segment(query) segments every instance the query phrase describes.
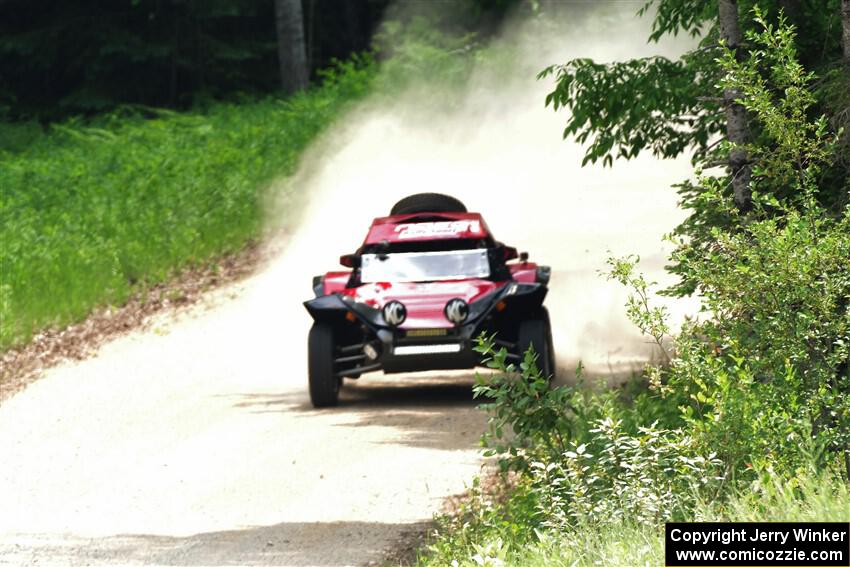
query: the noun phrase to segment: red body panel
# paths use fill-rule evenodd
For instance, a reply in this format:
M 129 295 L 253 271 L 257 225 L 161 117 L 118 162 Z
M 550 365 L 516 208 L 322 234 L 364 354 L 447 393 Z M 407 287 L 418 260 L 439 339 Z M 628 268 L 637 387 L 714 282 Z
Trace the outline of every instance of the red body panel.
M 440 220 L 423 222 L 415 220 L 423 218 L 422 214 L 399 215 L 377 218 L 373 221 L 363 245 L 376 244 L 386 240 L 391 243 L 398 242 L 470 238 L 485 238 L 490 236 L 490 231 L 480 214 L 476 213 L 436 213 L 427 215 L 431 218 L 439 218 Z
M 522 262 L 515 264 L 509 264 L 508 266 L 514 280 L 523 283 L 535 283 L 537 276 L 537 264 L 533 262 Z
M 451 299 L 460 297 L 470 304 L 494 290 L 507 284 L 507 281 L 497 282 L 480 279 L 418 283 L 369 283 L 356 288 L 347 289 L 342 292 L 358 301 L 379 309 L 386 303 L 392 300 L 400 301 L 407 307 L 407 318 L 401 327 L 406 329 L 417 328 L 449 328 L 454 325 L 447 320 L 443 311 L 447 302 Z
M 323 281 L 323 293 L 326 295 L 344 291 L 351 275 L 350 271 L 340 272 L 327 272 Z

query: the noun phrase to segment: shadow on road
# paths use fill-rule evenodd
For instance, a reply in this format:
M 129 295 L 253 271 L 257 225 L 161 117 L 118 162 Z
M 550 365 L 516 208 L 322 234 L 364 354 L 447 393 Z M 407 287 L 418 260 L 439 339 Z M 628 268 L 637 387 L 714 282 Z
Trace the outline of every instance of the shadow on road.
M 295 411 L 315 413 L 369 411 L 381 407 L 391 409 L 468 406 L 473 408 L 478 402 L 473 398 L 472 387 L 475 379 L 473 374 L 460 374 L 456 376 L 441 376 L 411 377 L 405 374 L 402 378 L 390 376 L 368 376 L 355 380 L 345 380 L 340 396 L 339 406 L 315 411 L 309 401 L 306 382 L 303 390 L 290 391 L 278 394 L 259 394 L 247 393 L 239 395 L 234 406 L 250 409 L 255 412 L 278 411 Z
M 393 428 L 397 433 L 373 442 L 383 444 L 395 444 L 444 450 L 461 450 L 476 447 L 479 436 L 485 430 L 486 418 L 484 412 L 474 410 L 483 400 L 473 398 L 472 388 L 475 382 L 475 371 L 455 371 L 384 375 L 377 373 L 364 376 L 357 380 L 345 380 L 338 407 L 319 409 L 312 408 L 307 391 L 306 377 L 303 388 L 275 393 L 244 393 L 231 396 L 234 406 L 256 414 L 285 414 L 291 417 L 306 418 L 331 427 L 375 428 Z M 626 383 L 634 374 L 633 365 L 609 366 L 588 371 L 584 375 L 584 384 L 591 387 L 602 387 Z M 559 364 L 557 385 L 575 383 L 575 376 L 569 374 L 567 365 Z
M 398 435 L 384 436 L 377 443 L 389 443 L 446 450 L 469 449 L 476 446 L 478 437 L 483 430 L 485 417 L 483 412 L 474 411 L 480 400 L 473 399 L 474 374 L 462 373 L 452 376 L 442 374 L 427 376 L 369 376 L 345 382 L 338 407 L 315 410 L 310 403 L 306 389 L 273 394 L 244 393 L 235 398 L 234 405 L 254 413 L 284 413 L 321 421 L 333 427 L 392 428 L 398 430 Z
M 325 566 L 339 566 L 372 561 L 382 565 L 388 551 L 394 552 L 414 544 L 419 535 L 426 532 L 430 522 L 399 524 L 374 522 L 339 521 L 335 522 L 289 522 L 266 526 L 256 526 L 233 530 L 208 532 L 181 537 L 157 535 L 119 535 L 100 538 L 88 538 L 42 534 L 18 534 L 0 541 L 0 565 L 138 565 L 224 566 L 247 565 Z M 386 549 L 388 542 L 393 548 Z
M 474 375 L 452 380 L 441 380 L 428 382 L 385 378 L 379 382 L 367 379 L 361 382 L 346 382 L 340 396 L 340 407 L 346 408 L 387 406 L 389 407 L 424 406 L 473 406 L 477 404 L 472 395 L 472 386 L 474 382 Z

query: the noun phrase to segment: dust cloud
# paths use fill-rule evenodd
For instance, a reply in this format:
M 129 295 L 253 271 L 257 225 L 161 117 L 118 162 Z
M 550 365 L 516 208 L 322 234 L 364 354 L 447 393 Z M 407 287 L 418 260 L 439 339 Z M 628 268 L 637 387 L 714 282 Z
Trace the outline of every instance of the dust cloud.
M 351 252 L 360 244 L 372 217 L 387 215 L 394 201 L 416 192 L 444 192 L 462 199 L 470 210 L 481 212 L 498 239 L 529 253 L 532 260 L 552 266 L 551 292 L 546 301 L 551 314 L 560 376 L 569 378 L 580 359 L 586 367 L 586 374 L 616 381 L 639 369 L 654 350 L 624 316 L 625 289 L 599 275 L 609 255 L 639 254 L 648 277 L 663 284 L 673 281 L 662 269 L 669 250 L 660 239 L 684 218 L 671 185 L 691 175 L 687 159 L 661 161 L 647 156 L 609 168 L 596 165 L 581 166 L 584 149 L 574 141 L 561 139 L 566 116 L 543 106 L 554 79 L 536 80 L 536 74 L 545 66 L 581 56 L 606 61 L 654 54 L 675 55 L 686 48 L 686 40 L 659 45 L 646 43 L 649 19 L 634 17 L 640 2 L 598 4 L 591 15 L 566 3 L 558 15 L 551 12 L 507 27 L 488 49 L 510 49 L 514 54 L 509 70 L 481 64 L 472 72 L 465 89 L 436 93 L 426 78 L 399 97 L 365 100 L 308 151 L 296 176 L 287 181 L 295 194 L 309 197 L 300 205 L 299 227 L 289 237 L 285 251 L 267 272 L 267 282 L 292 301 L 310 296 L 310 276 L 335 269 L 340 254 Z M 694 302 L 664 299 L 675 321 L 695 309 Z M 303 331 L 310 322 L 303 312 Z

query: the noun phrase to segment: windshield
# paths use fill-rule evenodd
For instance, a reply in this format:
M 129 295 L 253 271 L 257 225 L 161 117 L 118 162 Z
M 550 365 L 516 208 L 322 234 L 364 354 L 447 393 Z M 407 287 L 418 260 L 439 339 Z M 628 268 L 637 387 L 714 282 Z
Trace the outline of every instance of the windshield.
M 489 263 L 486 249 L 475 249 L 471 250 L 457 250 L 441 252 L 394 253 L 382 255 L 374 254 L 363 254 L 361 262 L 361 279 L 362 283 L 381 282 L 406 282 L 448 280 L 477 277 L 482 278 L 490 275 Z

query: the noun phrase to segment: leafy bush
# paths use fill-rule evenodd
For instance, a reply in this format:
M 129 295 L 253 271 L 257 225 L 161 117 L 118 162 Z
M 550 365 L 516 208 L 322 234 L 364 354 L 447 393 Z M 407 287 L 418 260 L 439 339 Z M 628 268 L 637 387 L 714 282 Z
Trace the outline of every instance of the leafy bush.
M 771 28 L 755 11 L 761 30 L 747 34 L 753 48 L 748 58 L 739 62 L 729 51 L 720 59 L 724 86 L 742 92 L 742 103 L 761 127 L 761 142 L 748 145 L 747 152 L 755 161 L 752 181 L 754 210 L 744 215 L 736 211 L 725 196 L 724 178 L 701 176 L 699 182 L 701 205 L 736 221 L 704 229 L 709 238 L 698 241 L 677 240 L 676 263 L 702 298 L 704 317 L 687 323 L 675 339 L 675 355 L 667 369 L 654 369 L 650 377 L 656 391 L 682 410 L 680 417 L 705 450 L 715 451 L 724 464 L 727 482 L 749 482 L 766 470 L 791 477 L 814 453 L 826 467 L 844 463 L 845 474 L 850 476 L 850 378 L 848 374 L 848 348 L 850 344 L 850 280 L 850 207 L 836 214 L 821 203 L 822 184 L 832 181 L 822 175 L 836 158 L 838 135 L 828 133 L 825 117 L 809 118 L 814 98 L 809 89 L 813 78 L 796 61 L 793 30 L 786 26 Z M 647 304 L 647 283 L 635 271 L 635 257 L 611 261 L 612 276 L 633 289 L 627 315 L 662 347 L 667 333 L 663 311 Z
M 707 487 L 716 487 L 722 478 L 718 476 L 721 463 L 714 453 L 702 456 L 697 441 L 680 431 L 659 428 L 655 425 L 639 428 L 635 435 L 624 430 L 622 421 L 608 417 L 593 422 L 588 442 L 570 447 L 558 461 L 532 463 L 531 483 L 539 496 L 540 504 L 547 517 L 543 525 L 556 530 L 583 524 L 604 524 L 630 522 L 657 524 L 666 521 L 685 518 L 692 505 L 693 495 L 705 492 Z
M 694 504 L 694 494 L 716 492 L 720 481 L 721 464 L 713 451 L 708 451 L 684 430 L 659 427 L 658 421 L 646 424 L 641 402 L 628 404 L 616 391 L 596 392 L 583 387 L 550 387 L 547 379 L 540 374 L 533 349 L 528 351 L 518 368 L 506 362 L 507 351 L 503 348 L 496 350 L 492 338 L 480 337 L 476 349 L 489 358 L 487 364 L 497 373 L 477 382 L 474 394 L 490 398 L 479 407 L 489 412 L 488 428 L 482 440 L 490 455 L 497 455 L 503 470 L 516 470 L 524 473 L 535 502 L 534 527 L 563 528 L 570 525 L 634 521 L 662 521 L 686 515 Z
M 675 339 L 676 355 L 669 368 L 656 371 L 654 389 L 682 409 L 681 416 L 706 447 L 716 449 L 731 480 L 743 474 L 745 480 L 759 470 L 772 469 L 792 473 L 811 451 L 822 452 L 827 463 L 846 450 L 850 423 L 846 368 L 849 320 L 846 301 L 850 289 L 844 260 L 850 252 L 850 225 L 846 216 L 838 220 L 813 217 L 811 213 L 787 215 L 783 227 L 773 220 L 757 221 L 735 236 L 718 235 L 718 250 L 707 259 L 687 261 L 701 282 L 700 289 L 708 319 L 689 322 Z M 617 264 L 627 283 L 631 283 L 631 261 L 622 259 Z
M 493 337 L 479 337 L 475 350 L 485 356 L 486 365 L 497 372 L 485 380 L 479 377 L 474 388 L 474 396 L 487 399 L 479 407 L 488 412 L 488 427 L 482 438 L 486 456 L 498 455 L 502 470 L 528 471 L 534 461 L 556 459 L 568 449 L 569 443 L 582 433 L 576 429 L 590 420 L 582 411 L 584 407 L 579 390 L 567 387 L 550 389 L 548 379 L 541 374 L 536 362 L 536 354 L 531 349 L 526 353 L 518 368 L 512 363 L 507 363 L 507 351 L 503 348 L 496 350 Z M 596 412 L 593 417 L 601 415 Z
M 534 519 L 537 515 L 536 498 L 526 478 L 506 475 L 495 482 L 482 486 L 479 478 L 475 479 L 465 498 L 452 513 L 440 515 L 436 519 L 437 527 L 432 541 L 420 558 L 420 562 L 432 565 L 445 566 L 465 557 L 480 565 L 488 557 L 493 564 L 493 558 L 498 558 L 512 548 L 531 544 L 536 541 L 540 533 Z
M 503 560 L 501 565 L 575 567 L 606 565 L 652 566 L 664 564 L 664 537 L 662 524 L 625 521 L 595 526 L 577 526 L 556 532 L 542 533 L 534 544 L 526 546 L 515 546 L 503 541 L 496 558 Z M 755 490 L 748 489 L 735 492 L 721 505 L 702 505 L 687 519 L 693 521 L 730 522 L 805 521 L 850 521 L 850 493 L 846 484 L 833 477 L 807 471 L 791 479 L 764 476 Z M 456 556 L 470 558 L 459 561 L 459 565 L 475 565 L 474 555 L 481 551 L 467 552 L 466 556 L 456 550 Z M 495 550 L 497 546 L 479 542 L 478 550 Z M 496 541 L 484 538 L 481 542 Z
M 824 451 L 824 464 L 835 464 L 843 457 L 850 477 L 850 377 L 847 358 L 850 345 L 850 206 L 836 215 L 820 203 L 825 172 L 836 158 L 838 136 L 828 133 L 826 119 L 808 117 L 814 98 L 808 89 L 814 78 L 797 63 L 792 28 L 782 25 L 774 30 L 755 12 L 762 29 L 747 34 L 753 48 L 748 59 L 739 61 L 727 51 L 720 63 L 725 72 L 724 85 L 742 92 L 742 103 L 762 127 L 762 141 L 746 148 L 755 161 L 752 181 L 754 210 L 737 221 L 735 230 L 709 229 L 710 239 L 697 254 L 682 240 L 674 258 L 702 296 L 706 319 L 686 326 L 676 341 L 679 355 L 665 377 L 669 388 L 686 398 L 685 418 L 707 445 L 716 446 L 731 478 L 750 470 L 774 469 L 791 475 L 805 459 L 804 450 Z M 731 216 L 736 214 L 722 197 L 719 178 L 701 177 L 702 202 Z

